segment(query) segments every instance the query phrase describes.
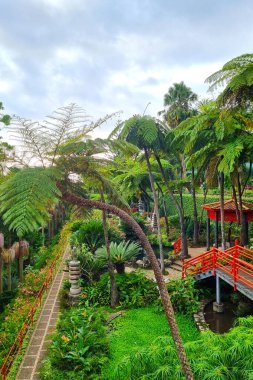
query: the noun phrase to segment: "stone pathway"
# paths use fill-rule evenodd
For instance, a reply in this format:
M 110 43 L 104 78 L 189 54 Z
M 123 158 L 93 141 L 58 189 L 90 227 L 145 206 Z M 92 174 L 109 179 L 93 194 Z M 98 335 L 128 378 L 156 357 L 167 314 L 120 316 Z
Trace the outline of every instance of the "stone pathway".
M 39 367 L 46 353 L 47 348 L 50 342 L 50 334 L 54 331 L 59 313 L 59 308 L 60 304 L 58 296 L 64 278 L 68 278 L 68 273 L 62 271 L 67 253 L 65 254 L 57 274 L 56 275 L 44 304 L 39 318 L 36 325 L 25 354 L 16 377 L 16 380 L 39 380 Z

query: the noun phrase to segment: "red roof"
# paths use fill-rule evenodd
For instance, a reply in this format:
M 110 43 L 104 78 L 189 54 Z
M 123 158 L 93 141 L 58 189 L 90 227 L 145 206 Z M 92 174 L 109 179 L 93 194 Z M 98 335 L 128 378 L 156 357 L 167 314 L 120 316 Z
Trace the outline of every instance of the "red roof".
M 232 200 L 225 200 L 224 205 L 224 211 L 233 212 L 233 211 L 236 212 L 236 204 L 234 199 L 230 199 Z M 220 210 L 220 202 L 213 202 L 215 203 L 206 204 L 202 205 L 202 208 L 206 210 L 212 210 L 216 211 Z M 251 202 L 243 202 L 242 204 L 243 212 L 247 213 L 248 212 L 253 212 L 253 203 Z M 239 209 L 239 205 L 237 201 L 238 207 Z

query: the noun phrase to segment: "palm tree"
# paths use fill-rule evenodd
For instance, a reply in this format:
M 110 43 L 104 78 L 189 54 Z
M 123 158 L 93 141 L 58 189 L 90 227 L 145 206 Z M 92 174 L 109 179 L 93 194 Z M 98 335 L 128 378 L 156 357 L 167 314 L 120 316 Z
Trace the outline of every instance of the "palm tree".
M 46 200 L 46 204 L 51 199 L 55 199 L 55 204 L 57 201 L 57 195 L 70 204 L 84 207 L 95 208 L 109 212 L 119 217 L 127 223 L 133 229 L 145 250 L 153 268 L 159 290 L 173 338 L 184 374 L 187 380 L 192 380 L 193 376 L 186 356 L 178 328 L 176 322 L 174 312 L 160 268 L 148 239 L 140 227 L 138 223 L 134 221 L 128 213 L 113 205 L 110 205 L 100 201 L 95 201 L 83 198 L 77 195 L 80 191 L 80 183 L 76 182 L 76 176 L 86 172 L 88 165 L 86 160 L 79 156 L 75 158 L 73 154 L 63 160 L 59 153 L 55 163 L 54 175 L 51 168 L 48 169 L 34 168 L 29 169 L 34 175 L 30 175 L 30 185 L 33 191 L 26 193 L 26 210 L 20 208 L 20 214 L 25 218 L 22 220 L 33 220 L 33 216 L 36 215 L 34 223 L 30 226 L 26 223 L 24 229 L 33 229 L 39 225 L 41 220 L 38 216 L 41 213 L 42 199 Z M 0 189 L 2 198 L 9 204 L 10 208 L 4 210 L 3 218 L 9 224 L 11 224 L 11 228 L 17 231 L 22 231 L 21 223 L 17 223 L 11 216 L 13 213 L 11 209 L 16 203 L 16 198 L 20 199 L 20 194 L 15 191 L 22 185 L 22 175 L 25 183 L 27 179 L 27 169 L 20 171 L 5 183 L 5 187 Z M 45 182 L 45 177 L 47 181 L 48 194 L 42 196 L 41 191 L 45 189 L 45 184 L 40 186 L 40 181 Z M 39 210 L 36 207 L 35 198 L 40 201 Z M 75 175 L 74 179 L 68 175 L 73 172 Z M 43 212 L 48 205 L 44 205 Z M 15 209 L 16 217 L 19 216 Z M 41 175 L 44 170 L 45 176 Z M 9 218 L 5 217 L 8 212 Z M 35 174 L 39 171 L 40 175 Z
M 164 96 L 164 102 L 165 110 L 160 112 L 159 114 L 164 114 L 164 117 L 168 124 L 171 128 L 175 128 L 178 124 L 187 118 L 187 117 L 192 116 L 197 112 L 193 107 L 193 103 L 197 101 L 197 95 L 191 89 L 191 88 L 186 86 L 184 82 L 175 83 L 169 88 L 167 93 Z
M 150 161 L 150 157 L 153 151 L 158 150 L 160 146 L 162 137 L 165 127 L 161 125 L 160 129 L 157 128 L 155 120 L 149 116 L 145 116 L 135 115 L 120 125 L 116 127 L 109 137 L 116 136 L 121 140 L 125 140 L 130 143 L 137 146 L 139 149 L 143 150 L 148 169 L 149 179 L 153 197 L 154 203 L 154 209 L 157 220 L 158 237 L 159 241 L 159 246 L 161 269 L 163 273 L 165 269 L 164 264 L 164 257 L 162 239 L 159 210 L 158 198 L 155 186 L 154 176 L 152 170 Z
M 251 103 L 253 99 L 253 54 L 244 54 L 235 58 L 234 58 L 223 65 L 222 69 L 216 72 L 207 78 L 205 81 L 211 85 L 209 90 L 213 90 L 220 86 L 223 86 L 225 83 L 225 87 L 221 94 L 218 97 L 218 104 L 229 108 L 240 107 L 248 107 Z

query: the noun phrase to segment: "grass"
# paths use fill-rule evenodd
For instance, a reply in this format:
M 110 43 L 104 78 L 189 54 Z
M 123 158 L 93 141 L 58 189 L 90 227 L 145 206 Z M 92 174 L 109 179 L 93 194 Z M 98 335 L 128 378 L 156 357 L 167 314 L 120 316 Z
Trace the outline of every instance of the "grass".
M 110 334 L 110 352 L 111 354 L 109 362 L 103 372 L 103 379 L 110 379 L 110 374 L 122 359 L 124 357 L 141 348 L 147 347 L 151 345 L 157 337 L 170 335 L 168 324 L 164 312 L 159 311 L 159 313 L 155 307 L 151 307 L 147 308 L 144 308 L 128 310 L 124 315 L 115 319 L 112 323 L 112 330 Z M 177 315 L 176 317 L 182 338 L 184 342 L 191 341 L 199 339 L 200 334 L 192 320 L 188 317 L 181 315 Z

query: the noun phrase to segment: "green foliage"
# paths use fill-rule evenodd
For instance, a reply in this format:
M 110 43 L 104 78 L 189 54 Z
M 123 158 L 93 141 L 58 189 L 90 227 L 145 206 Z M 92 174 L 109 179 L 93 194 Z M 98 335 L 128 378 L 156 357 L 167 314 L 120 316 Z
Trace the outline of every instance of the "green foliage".
M 210 379 L 221 380 L 248 380 L 252 379 L 253 373 L 251 358 L 252 357 L 253 337 L 253 317 L 240 319 L 239 326 L 233 329 L 229 333 L 222 335 L 217 335 L 210 332 L 201 334 L 201 338 L 195 341 L 188 341 L 185 345 L 186 352 L 194 375 L 194 379 L 199 380 L 206 380 Z M 184 379 L 183 373 L 177 357 L 175 347 L 171 338 L 165 337 L 161 337 L 148 347 L 140 348 L 129 357 L 125 357 L 115 370 L 114 374 L 107 378 L 111 380 L 115 379 L 119 380 L 129 378 L 138 380 L 145 379 L 153 379 L 162 380 L 166 378 L 174 380 L 180 379 Z
M 175 312 L 177 312 L 188 315 L 191 315 L 197 312 L 199 305 L 199 292 L 196 288 L 194 278 L 189 277 L 185 279 L 176 280 L 172 280 L 168 282 L 167 287 Z
M 9 225 L 9 228 L 17 232 L 18 237 L 22 237 L 25 233 L 33 231 L 45 224 L 49 217 L 48 208 L 57 203 L 60 192 L 57 188 L 55 183 L 55 179 L 57 176 L 57 171 L 53 169 L 33 168 L 28 168 L 18 172 L 13 176 L 12 176 L 0 186 L 0 197 L 1 205 L 0 210 L 3 214 L 4 223 Z
M 138 239 L 136 235 L 130 226 L 125 222 L 121 220 L 120 223 L 120 227 L 123 232 L 124 232 L 126 240 L 135 241 L 139 240 Z M 146 235 L 148 231 L 148 230 L 147 226 L 144 221 L 140 216 L 139 214 L 132 214 L 133 219 L 138 223 L 144 232 Z
M 107 361 L 108 347 L 108 340 L 106 334 L 105 320 L 103 312 L 91 307 L 78 307 L 66 311 L 62 314 L 57 326 L 57 331 L 53 336 L 47 360 L 45 362 L 41 371 L 42 379 L 47 380 L 54 380 L 60 377 L 59 372 L 66 379 L 73 379 L 73 372 L 76 379 L 95 379 L 100 373 L 103 364 Z
M 89 220 L 79 221 L 74 223 L 72 229 L 73 232 L 71 238 L 71 244 L 74 245 L 80 244 L 85 244 L 88 249 L 91 253 L 95 253 L 98 248 L 105 244 L 104 235 L 103 224 L 102 220 L 88 219 Z M 113 228 L 109 225 L 108 231 L 109 241 L 119 242 L 122 240 L 118 232 Z
M 128 361 L 129 355 L 133 356 L 143 349 L 148 352 L 151 348 L 153 343 L 160 337 L 166 337 L 170 336 L 170 330 L 164 312 L 157 313 L 157 309 L 154 307 L 134 309 L 129 310 L 120 317 L 112 321 L 112 330 L 110 334 L 110 358 L 109 367 L 107 364 L 103 371 L 103 379 L 130 379 L 130 377 L 123 372 L 122 366 L 125 361 Z M 176 315 L 177 322 L 179 327 L 183 342 L 197 340 L 200 335 L 193 321 L 186 316 Z M 135 363 L 138 368 L 140 364 Z M 164 349 L 166 350 L 166 345 L 164 345 Z M 118 370 L 117 369 L 118 364 L 120 369 Z M 118 372 L 120 375 L 117 377 Z
M 80 261 L 81 271 L 81 278 L 87 283 L 91 283 L 96 280 L 98 280 L 101 270 L 103 266 L 103 262 L 98 261 L 94 254 L 90 253 L 88 249 L 85 244 L 84 244 L 77 246 L 77 252 L 76 250 L 78 260 Z
M 157 301 L 159 295 L 156 284 L 151 280 L 147 279 L 142 273 L 133 273 L 117 274 L 116 272 L 115 276 L 117 287 L 118 288 L 120 305 L 124 308 L 125 307 L 140 307 L 151 304 Z M 99 281 L 91 286 L 85 289 L 85 293 L 91 303 L 95 304 L 98 303 L 99 305 L 110 306 L 110 284 L 109 277 L 108 273 L 104 273 L 101 277 Z
M 49 268 L 51 267 L 53 262 L 65 250 L 68 242 L 69 233 L 70 233 L 68 224 L 66 225 L 61 232 L 61 238 L 59 244 L 55 245 L 53 249 L 51 247 L 48 253 L 47 263 L 45 267 L 40 270 L 29 267 L 23 281 L 19 286 L 16 293 L 16 298 L 11 301 L 5 308 L 4 312 L 0 315 L 0 340 L 1 344 L 0 357 L 0 368 L 2 365 L 4 360 L 16 337 L 19 330 L 26 319 L 28 314 L 31 310 L 31 308 L 34 304 L 35 298 L 45 279 L 47 277 Z
M 120 264 L 125 264 L 126 262 L 131 260 L 136 257 L 140 250 L 140 245 L 135 242 L 125 241 L 123 241 L 118 244 L 114 242 L 110 242 L 110 253 L 111 259 L 113 264 L 115 264 L 117 271 L 120 272 L 119 268 L 118 270 Z M 105 246 L 101 246 L 96 252 L 96 259 L 103 264 L 106 264 L 108 261 L 107 255 L 107 251 Z

